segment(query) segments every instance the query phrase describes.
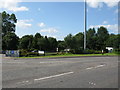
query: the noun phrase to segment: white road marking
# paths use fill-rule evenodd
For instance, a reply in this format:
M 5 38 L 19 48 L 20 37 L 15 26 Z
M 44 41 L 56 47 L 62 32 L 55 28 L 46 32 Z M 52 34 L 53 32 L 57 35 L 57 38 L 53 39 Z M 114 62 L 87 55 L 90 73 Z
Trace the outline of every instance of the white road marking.
M 47 63 L 45 62 L 39 62 L 42 63 Z
M 88 69 L 93 69 L 95 67 L 88 67 L 90 68 L 85 68 Z
M 64 73 L 56 75 L 46 77 L 35 79 L 33 80 L 36 81 L 43 80 L 51 78 L 53 78 L 61 76 L 71 74 L 75 72 L 66 72 L 68 73 Z
M 90 82 L 88 83 L 91 85 L 96 85 L 96 83 Z
M 106 65 L 99 65 L 94 68 L 97 68 L 102 67 Z
M 87 70 L 92 69 L 99 68 L 104 66 L 106 65 L 97 65 L 99 66 L 91 67 L 86 68 Z
M 21 82 L 16 83 L 18 84 L 24 84 L 30 82 L 28 81 L 23 81 Z

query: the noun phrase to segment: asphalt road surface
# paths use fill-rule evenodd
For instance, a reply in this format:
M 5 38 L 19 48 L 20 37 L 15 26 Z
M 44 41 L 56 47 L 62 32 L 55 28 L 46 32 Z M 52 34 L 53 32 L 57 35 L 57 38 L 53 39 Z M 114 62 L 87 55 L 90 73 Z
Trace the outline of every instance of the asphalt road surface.
M 118 58 L 117 56 L 111 57 L 108 56 L 104 57 L 84 57 L 64 58 L 49 58 L 33 59 L 35 58 L 27 59 L 19 59 L 3 58 L 2 61 L 2 87 L 5 88 L 118 88 Z

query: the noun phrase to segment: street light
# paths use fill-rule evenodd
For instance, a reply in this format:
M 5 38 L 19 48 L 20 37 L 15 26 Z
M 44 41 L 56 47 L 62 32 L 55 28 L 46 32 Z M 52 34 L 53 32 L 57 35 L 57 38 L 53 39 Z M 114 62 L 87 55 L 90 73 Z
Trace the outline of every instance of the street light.
M 87 12 L 86 7 L 87 9 L 86 1 L 87 0 L 85 0 L 84 5 L 84 50 L 86 50 L 86 31 L 87 21 L 86 23 L 87 17 L 87 13 L 86 15 Z

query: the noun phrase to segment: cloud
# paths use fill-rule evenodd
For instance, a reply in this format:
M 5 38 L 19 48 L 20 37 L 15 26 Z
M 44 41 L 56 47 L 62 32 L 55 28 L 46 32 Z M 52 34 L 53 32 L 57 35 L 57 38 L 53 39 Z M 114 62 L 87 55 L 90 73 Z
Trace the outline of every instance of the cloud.
M 87 0 L 87 3 L 89 7 L 96 8 L 104 6 L 103 5 L 103 3 L 101 2 L 96 2 L 96 0 Z
M 37 25 L 40 27 L 45 27 L 45 24 L 42 22 Z
M 51 33 L 57 33 L 59 31 L 55 28 L 47 28 L 45 29 L 41 29 L 40 32 Z
M 89 29 L 90 28 L 94 28 L 93 27 L 97 29 L 98 28 L 102 26 L 107 28 L 110 32 L 114 33 L 118 33 L 118 25 L 116 24 L 112 25 L 90 25 Z
M 20 28 L 27 28 L 32 26 L 33 25 L 27 22 L 30 22 L 33 20 L 18 20 L 16 26 Z
M 99 8 L 103 7 L 103 3 L 104 3 L 109 7 L 113 7 L 118 5 L 118 1 L 120 1 L 120 0 L 116 0 L 112 1 L 108 0 L 87 0 L 87 3 L 89 7 L 95 8 Z
M 115 0 L 112 2 L 108 0 L 103 0 L 105 4 L 107 4 L 108 7 L 113 7 L 118 5 L 118 1 L 120 0 Z
M 103 24 L 107 24 L 108 22 L 107 21 L 103 21 Z
M 28 11 L 29 9 L 27 7 L 23 6 L 18 6 L 18 2 L 20 2 L 20 0 L 1 0 L 0 3 L 0 8 L 3 9 L 16 12 L 19 11 Z

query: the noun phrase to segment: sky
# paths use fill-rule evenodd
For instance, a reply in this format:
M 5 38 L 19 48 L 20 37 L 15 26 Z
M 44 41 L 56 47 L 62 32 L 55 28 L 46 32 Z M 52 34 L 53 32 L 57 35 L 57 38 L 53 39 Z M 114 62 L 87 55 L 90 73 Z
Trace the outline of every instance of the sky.
M 36 35 L 34 34 L 39 33 L 43 36 L 45 36 L 57 38 L 57 40 L 63 40 L 67 35 L 71 33 L 73 35 L 74 35 L 80 32 L 84 32 L 84 2 L 20 2 L 13 0 L 2 0 L 0 4 L 0 12 L 5 11 L 10 14 L 13 13 L 16 15 L 17 19 L 16 27 L 16 31 L 15 33 L 20 37 L 24 36 L 25 35 Z M 103 2 L 94 2 L 94 0 L 91 1 L 93 2 L 87 2 L 87 30 L 94 27 L 97 30 L 98 27 L 103 26 L 107 28 L 110 34 L 111 33 L 117 34 L 118 32 L 118 11 L 119 13 L 118 7 L 118 3 L 116 2 L 106 2 L 103 0 Z

